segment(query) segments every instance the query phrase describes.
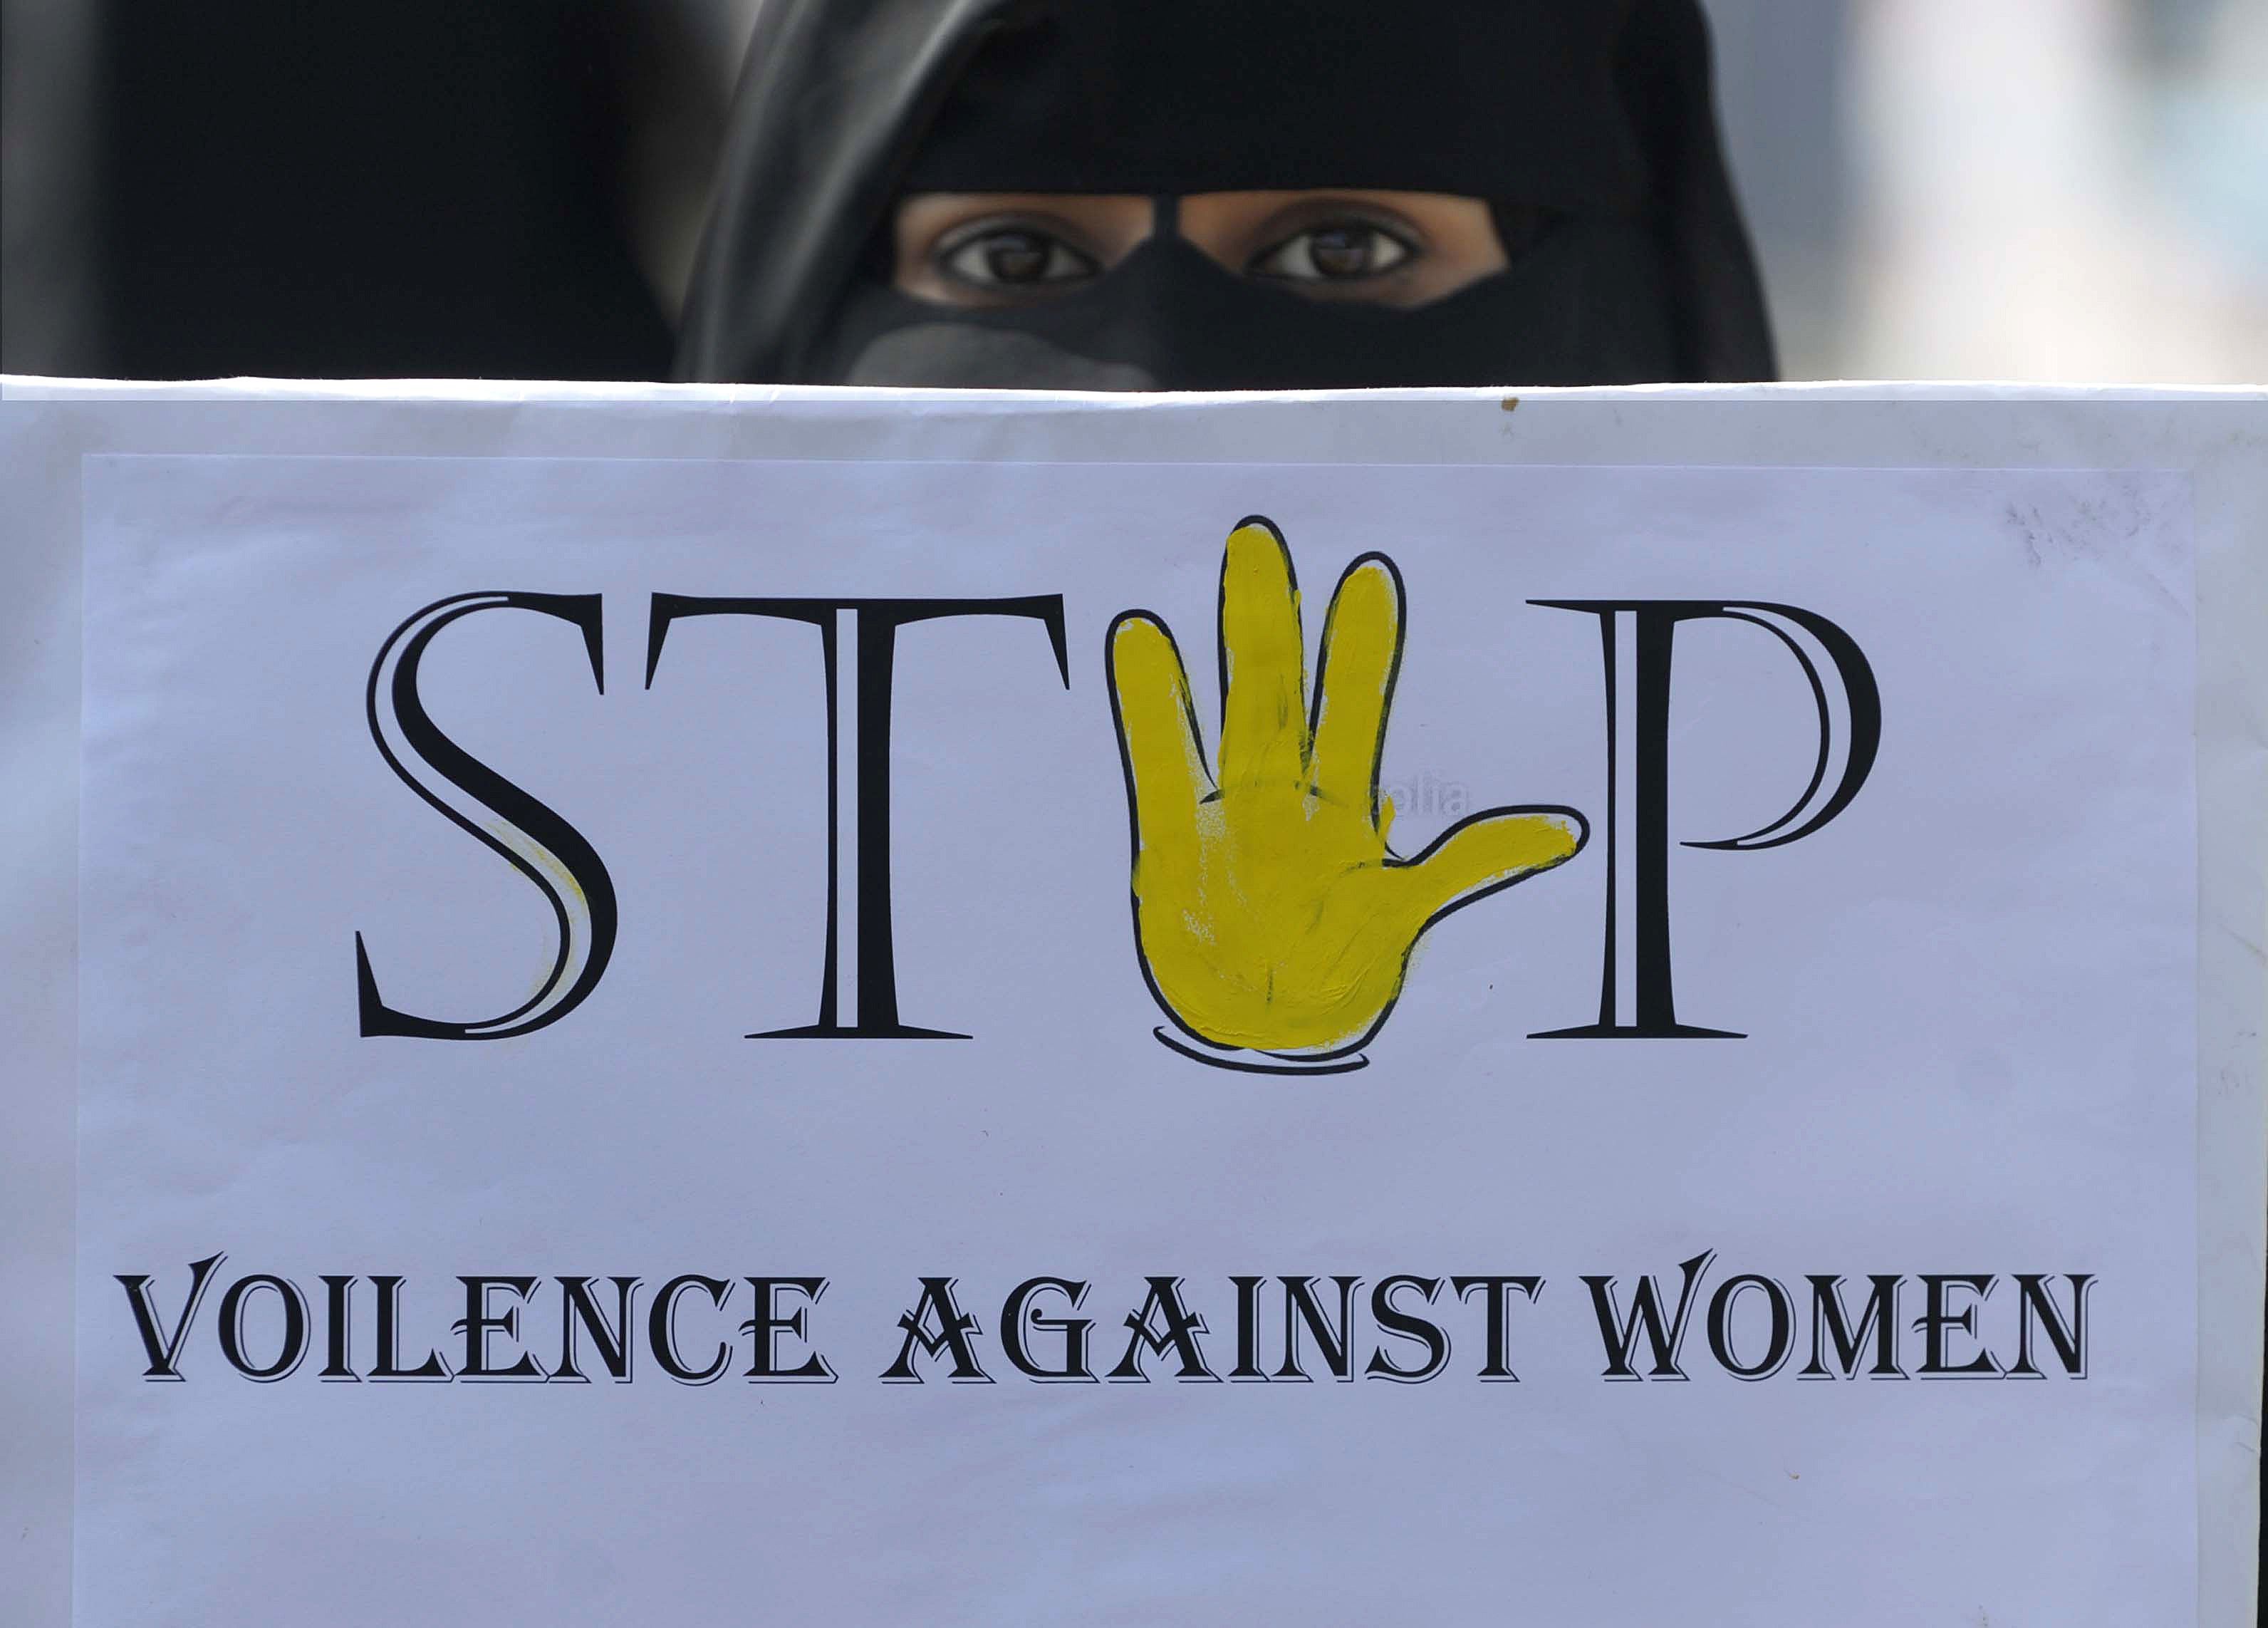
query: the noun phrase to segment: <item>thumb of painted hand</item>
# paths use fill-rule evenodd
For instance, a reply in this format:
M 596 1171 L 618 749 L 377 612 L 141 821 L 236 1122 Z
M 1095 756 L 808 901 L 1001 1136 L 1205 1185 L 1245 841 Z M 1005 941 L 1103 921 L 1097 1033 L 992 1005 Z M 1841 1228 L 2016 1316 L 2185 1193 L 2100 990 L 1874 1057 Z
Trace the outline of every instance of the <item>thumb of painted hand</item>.
M 1448 830 L 1406 865 L 1415 904 L 1420 914 L 1420 931 L 1446 914 L 1572 857 L 1583 844 L 1587 833 L 1584 821 L 1572 811 L 1493 810 L 1473 815 Z

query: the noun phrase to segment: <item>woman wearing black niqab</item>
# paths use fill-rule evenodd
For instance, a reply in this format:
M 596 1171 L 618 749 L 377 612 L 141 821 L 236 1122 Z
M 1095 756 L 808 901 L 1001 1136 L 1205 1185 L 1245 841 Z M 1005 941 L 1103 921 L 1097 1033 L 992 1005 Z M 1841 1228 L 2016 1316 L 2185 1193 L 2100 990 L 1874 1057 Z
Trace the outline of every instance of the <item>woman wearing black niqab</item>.
M 680 347 L 681 376 L 700 379 L 990 387 L 1213 389 L 1768 379 L 1774 367 L 1760 286 L 1717 143 L 1705 26 L 1693 0 L 762 0 Z

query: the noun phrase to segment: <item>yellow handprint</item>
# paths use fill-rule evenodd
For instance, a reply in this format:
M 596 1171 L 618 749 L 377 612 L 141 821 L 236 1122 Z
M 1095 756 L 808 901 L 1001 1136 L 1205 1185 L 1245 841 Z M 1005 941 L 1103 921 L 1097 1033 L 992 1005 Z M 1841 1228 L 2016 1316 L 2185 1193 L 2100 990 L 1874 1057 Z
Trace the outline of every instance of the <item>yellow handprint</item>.
M 1123 612 L 1108 634 L 1108 670 L 1133 825 L 1132 892 L 1138 954 L 1154 996 L 1182 1030 L 1208 1047 L 1311 1066 L 1349 1056 L 1374 1034 L 1400 993 L 1416 940 L 1447 912 L 1574 856 L 1587 836 L 1582 815 L 1566 808 L 1496 808 L 1463 819 L 1412 858 L 1397 858 L 1387 844 L 1394 808 L 1379 795 L 1378 772 L 1403 641 L 1403 586 L 1392 561 L 1375 552 L 1357 559 L 1342 577 L 1327 611 L 1310 715 L 1298 591 L 1287 548 L 1270 522 L 1244 520 L 1226 540 L 1219 609 L 1222 705 L 1218 778 L 1207 769 L 1185 667 L 1168 629 L 1150 612 Z M 1179 1047 L 1204 1060 L 1265 1069 L 1270 1066 Z

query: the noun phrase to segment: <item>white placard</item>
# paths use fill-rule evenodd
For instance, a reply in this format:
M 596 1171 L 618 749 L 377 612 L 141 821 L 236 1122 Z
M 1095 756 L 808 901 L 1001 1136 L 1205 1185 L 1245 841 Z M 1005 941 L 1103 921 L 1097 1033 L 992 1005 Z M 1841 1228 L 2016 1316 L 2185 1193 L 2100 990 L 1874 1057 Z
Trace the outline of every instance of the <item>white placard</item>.
M 2136 471 L 101 455 L 86 460 L 77 1617 L 84 1623 L 581 1621 L 2132 1623 L 2193 1621 L 2198 1594 L 2197 600 L 2185 483 Z M 1572 855 L 1504 842 L 1413 906 L 1337 892 L 1302 721 L 1314 696 L 1359 716 L 1361 665 L 1318 652 L 1335 582 L 1375 552 L 1405 601 L 1378 782 L 1402 858 L 1503 807 L 1556 809 Z M 1192 859 L 1158 836 L 1174 805 L 1123 612 L 1171 630 L 1198 716 Z M 1221 627 L 1234 671 L 1278 686 L 1296 822 L 1221 754 Z M 1269 653 L 1268 549 L 1264 516 L 1303 586 L 1304 675 Z M 1343 657 L 1388 589 L 1358 565 Z

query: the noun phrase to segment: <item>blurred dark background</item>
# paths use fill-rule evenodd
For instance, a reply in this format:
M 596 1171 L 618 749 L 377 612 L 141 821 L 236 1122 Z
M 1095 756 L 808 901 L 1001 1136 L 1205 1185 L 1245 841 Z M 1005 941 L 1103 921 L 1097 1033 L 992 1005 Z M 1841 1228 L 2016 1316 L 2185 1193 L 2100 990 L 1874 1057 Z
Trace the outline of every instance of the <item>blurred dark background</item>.
M 669 297 L 697 228 L 740 45 L 732 6 L 669 0 L 4 0 L 5 210 L 4 366 L 11 371 L 151 377 L 409 375 L 666 379 L 674 335 Z
M 99 81 L 108 88 L 94 223 L 107 295 L 102 342 L 123 373 L 482 373 L 640 378 L 666 365 L 668 328 L 618 224 L 632 29 L 597 4 L 499 5 L 454 0 L 390 0 L 363 5 L 271 0 L 114 5 L 95 42 Z
M 165 378 L 232 375 L 663 379 L 753 0 L 0 0 L 0 367 L 9 372 Z M 1705 0 L 1718 33 L 1719 94 L 1731 159 L 1765 268 L 1788 376 L 2224 382 L 2268 379 L 2268 3 L 2228 0 Z

